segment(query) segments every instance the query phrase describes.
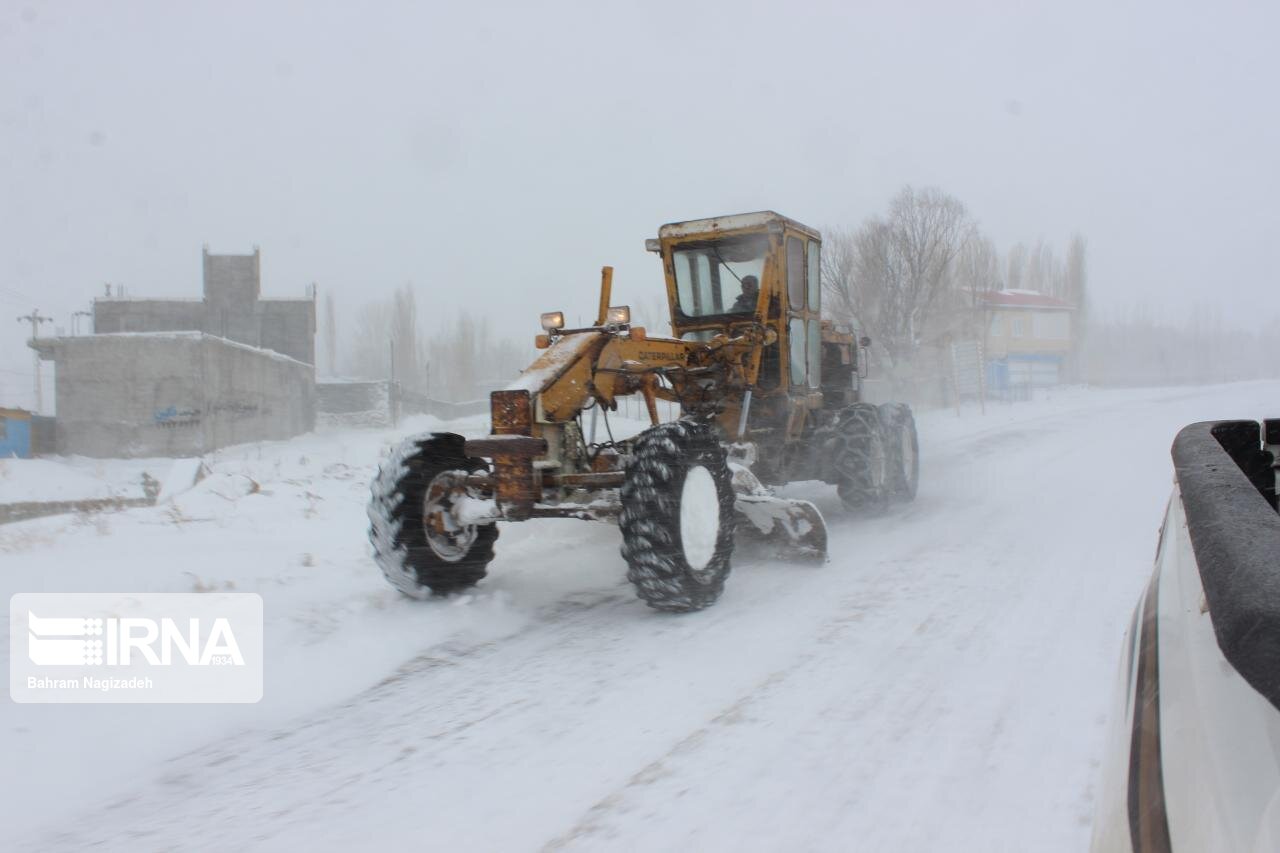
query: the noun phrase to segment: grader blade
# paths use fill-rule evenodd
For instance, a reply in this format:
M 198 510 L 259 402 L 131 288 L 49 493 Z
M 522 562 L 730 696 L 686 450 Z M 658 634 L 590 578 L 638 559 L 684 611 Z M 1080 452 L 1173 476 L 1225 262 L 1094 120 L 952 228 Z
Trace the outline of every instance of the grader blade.
M 735 510 L 743 523 L 738 530 L 771 543 L 787 556 L 825 560 L 827 553 L 827 530 L 824 519 L 818 509 L 808 501 L 778 497 L 762 484 L 749 468 L 738 462 L 730 462 L 735 498 Z
M 770 495 L 740 495 L 735 497 L 735 510 L 749 525 L 748 532 L 759 536 L 777 547 L 786 555 L 824 561 L 827 554 L 827 529 L 821 513 L 812 503 L 802 500 L 781 498 Z

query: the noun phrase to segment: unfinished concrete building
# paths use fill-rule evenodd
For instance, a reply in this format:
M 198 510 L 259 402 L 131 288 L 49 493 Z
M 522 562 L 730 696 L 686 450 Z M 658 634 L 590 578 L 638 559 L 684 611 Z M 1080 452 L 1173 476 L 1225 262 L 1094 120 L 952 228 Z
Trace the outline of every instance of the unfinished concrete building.
M 284 355 L 198 332 L 152 332 L 42 338 L 31 343 L 43 358 L 56 362 L 56 445 L 59 453 L 99 457 L 192 456 L 236 443 L 289 438 L 314 428 L 315 389 L 313 367 Z
M 215 255 L 203 250 L 203 297 L 184 299 L 145 299 L 108 296 L 96 299 L 93 307 L 94 333 L 196 331 L 256 347 L 275 351 L 307 364 L 315 364 L 315 299 L 314 288 L 305 298 L 262 298 L 261 293 L 260 252 L 256 247 L 252 255 Z
M 95 300 L 93 335 L 37 339 L 31 343 L 44 359 L 56 362 L 56 452 L 100 457 L 198 455 L 230 444 L 287 438 L 313 429 L 315 421 L 314 351 L 315 313 L 314 290 L 304 299 L 263 299 L 260 292 L 260 255 L 213 255 L 203 252 L 204 293 L 201 299 L 140 299 L 109 296 Z

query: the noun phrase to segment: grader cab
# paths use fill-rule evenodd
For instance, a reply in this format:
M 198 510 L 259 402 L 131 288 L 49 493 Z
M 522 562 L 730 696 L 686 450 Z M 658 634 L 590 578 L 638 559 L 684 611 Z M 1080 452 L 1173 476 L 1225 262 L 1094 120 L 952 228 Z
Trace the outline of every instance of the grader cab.
M 918 477 L 917 437 L 910 409 L 901 404 L 872 405 L 860 399 L 866 341 L 821 320 L 820 234 L 777 213 L 761 212 L 664 225 L 646 248 L 662 257 L 673 335 L 661 338 L 631 324 L 629 308 L 611 305 L 612 269 L 604 268 L 596 323 L 584 328 L 566 329 L 562 311 L 545 314 L 536 344 L 543 352 L 509 388 L 491 394 L 492 434 L 471 440 L 449 432 L 415 436 L 402 443 L 382 466 L 373 484 L 369 513 L 375 557 L 390 583 L 413 598 L 448 593 L 472 586 L 485 576 L 500 522 L 567 517 L 616 522 L 622 531 L 622 554 L 639 597 L 658 610 L 694 611 L 715 603 L 729 572 L 736 533 L 780 542 L 790 554 L 825 558 L 827 533 L 821 514 L 810 502 L 776 497 L 768 486 L 807 479 L 835 484 L 846 508 L 878 514 L 893 500 L 912 500 Z M 652 426 L 634 438 L 614 441 L 607 420 L 620 398 L 633 395 L 643 398 Z M 658 400 L 677 404 L 680 418 L 661 423 Z

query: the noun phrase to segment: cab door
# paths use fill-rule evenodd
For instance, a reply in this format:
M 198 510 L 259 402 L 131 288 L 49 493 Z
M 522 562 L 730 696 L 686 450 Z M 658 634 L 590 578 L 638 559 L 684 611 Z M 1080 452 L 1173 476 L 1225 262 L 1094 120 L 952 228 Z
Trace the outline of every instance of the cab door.
M 821 386 L 820 271 L 820 243 L 806 235 L 788 232 L 785 238 L 785 274 L 787 297 L 787 326 L 786 369 L 789 391 L 788 436 L 797 437 L 803 430 L 808 410 L 821 407 Z

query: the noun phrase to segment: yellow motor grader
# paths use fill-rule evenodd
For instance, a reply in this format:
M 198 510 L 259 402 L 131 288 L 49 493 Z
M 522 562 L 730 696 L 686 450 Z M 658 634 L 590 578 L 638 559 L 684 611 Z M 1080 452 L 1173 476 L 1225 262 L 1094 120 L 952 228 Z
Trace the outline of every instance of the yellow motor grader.
M 828 531 L 812 503 L 775 496 L 769 486 L 815 479 L 835 485 L 845 506 L 854 511 L 881 513 L 891 500 L 912 500 L 918 481 L 918 446 L 913 416 L 905 404 L 872 405 L 860 399 L 867 341 L 821 320 L 820 233 L 771 211 L 665 224 L 645 246 L 663 260 L 673 335 L 659 338 L 630 323 L 629 307 L 611 305 L 612 268 L 603 269 L 598 315 L 588 328 L 566 329 L 563 312 L 544 313 L 536 345 L 544 351 L 512 385 L 491 395 L 492 434 L 478 439 L 438 432 L 408 438 L 386 459 L 372 485 L 370 537 L 376 560 L 392 585 L 418 599 L 468 588 L 485 576 L 500 522 L 562 517 L 617 522 L 629 576 L 641 600 L 662 611 L 694 611 L 716 602 L 729 571 L 736 533 L 773 539 L 802 555 L 825 559 Z M 607 416 L 627 394 L 643 398 L 652 426 L 633 438 L 614 441 Z M 658 400 L 678 404 L 680 419 L 660 423 Z

